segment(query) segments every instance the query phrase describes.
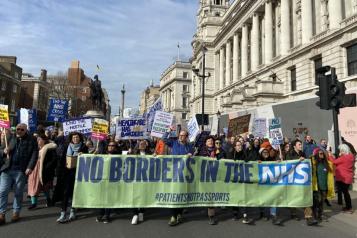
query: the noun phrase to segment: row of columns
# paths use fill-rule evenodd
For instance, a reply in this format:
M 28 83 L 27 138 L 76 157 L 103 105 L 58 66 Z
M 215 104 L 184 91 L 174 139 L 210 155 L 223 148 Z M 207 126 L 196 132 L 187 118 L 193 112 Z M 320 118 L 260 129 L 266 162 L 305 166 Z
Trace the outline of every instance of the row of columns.
M 263 27 L 261 25 L 260 16 L 261 13 L 255 12 L 252 17 L 250 44 L 250 56 L 249 53 L 249 29 L 250 23 L 244 23 L 240 30 L 241 32 L 241 38 L 238 32 L 234 33 L 233 40 L 229 39 L 219 52 L 219 87 L 222 89 L 230 85 L 232 75 L 233 82 L 238 81 L 239 75 L 239 65 L 240 67 L 240 75 L 243 77 L 247 75 L 250 61 L 250 71 L 256 71 L 260 63 L 260 42 L 259 40 L 262 36 L 262 47 L 264 50 L 264 54 L 262 54 L 262 61 L 266 64 L 270 64 L 274 56 L 274 24 L 274 10 L 272 0 L 267 0 L 264 7 L 265 11 Z M 283 56 L 287 55 L 292 46 L 291 31 L 292 26 L 290 9 L 296 9 L 296 2 L 300 1 L 300 13 L 301 20 L 300 24 L 301 34 L 301 44 L 308 44 L 313 34 L 313 8 L 311 0 L 293 0 L 292 2 L 288 0 L 280 0 L 280 40 L 279 53 Z M 339 28 L 342 17 L 342 8 L 341 1 L 333 1 L 328 1 L 329 27 L 331 29 Z M 259 33 L 261 28 L 264 27 L 264 35 Z M 232 64 L 232 73 L 231 70 L 231 59 L 233 56 Z M 239 64 L 239 55 L 241 59 Z M 293 2 L 294 6 L 290 6 Z M 231 54 L 233 48 L 233 55 Z
M 171 109 L 171 90 L 169 89 L 165 90 L 163 93 L 164 105 L 164 109 L 169 110 Z

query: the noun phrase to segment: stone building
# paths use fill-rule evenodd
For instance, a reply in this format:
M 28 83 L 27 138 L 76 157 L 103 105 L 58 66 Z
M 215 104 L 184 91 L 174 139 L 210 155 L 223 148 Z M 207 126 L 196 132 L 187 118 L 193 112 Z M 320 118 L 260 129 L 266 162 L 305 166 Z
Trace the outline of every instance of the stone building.
M 141 94 L 140 101 L 139 110 L 140 114 L 145 114 L 143 113 L 147 112 L 148 108 L 151 107 L 160 96 L 160 86 L 158 85 L 153 85 L 153 83 L 151 83 L 151 85 L 146 88 Z
M 315 69 L 325 65 L 335 67 L 339 80 L 346 82 L 347 88 L 357 86 L 357 1 L 353 0 L 315 0 L 237 0 L 233 1 L 223 0 L 200 0 L 198 13 L 197 30 L 192 42 L 193 50 L 192 65 L 197 68 L 202 68 L 202 47 L 206 46 L 206 70 L 211 73 L 211 77 L 206 80 L 206 113 L 214 114 L 218 111 L 226 113 L 289 100 L 298 100 L 315 95 L 317 87 L 315 83 Z M 193 75 L 190 105 L 192 114 L 200 113 L 201 96 L 199 78 Z
M 175 115 L 176 123 L 185 126 L 189 116 L 189 111 L 190 89 L 192 82 L 192 68 L 191 63 L 187 62 L 180 61 L 176 61 L 162 73 L 160 80 L 160 94 L 162 99 L 163 107 L 164 111 L 172 113 Z
M 27 73 L 23 73 L 21 83 L 21 94 L 19 104 L 20 108 L 32 109 L 36 109 L 37 113 L 37 118 L 39 123 L 43 123 L 46 121 L 47 115 L 48 106 L 50 89 L 50 85 L 47 81 L 47 72 L 45 69 L 41 69 L 41 74 L 39 77 L 35 77 L 31 74 Z
M 15 126 L 17 121 L 16 118 L 16 111 L 18 108 L 20 97 L 20 86 L 22 74 L 22 68 L 16 64 L 17 60 L 16 56 L 0 56 L 0 104 L 8 105 L 9 114 L 9 118 L 11 123 L 11 126 Z

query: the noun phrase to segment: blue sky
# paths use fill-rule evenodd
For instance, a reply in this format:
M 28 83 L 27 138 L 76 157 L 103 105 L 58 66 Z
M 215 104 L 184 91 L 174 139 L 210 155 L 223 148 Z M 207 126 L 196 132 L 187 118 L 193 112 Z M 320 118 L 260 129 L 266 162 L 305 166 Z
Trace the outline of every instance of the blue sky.
M 96 64 L 100 66 L 99 76 L 110 97 L 112 108 L 112 113 L 117 113 L 120 101 L 120 90 L 124 82 L 127 88 L 126 105 L 132 107 L 138 107 L 140 92 L 153 80 L 158 85 L 160 74 L 177 58 L 177 43 L 180 42 L 181 48 L 181 56 L 187 58 L 191 56 L 192 49 L 190 44 L 196 27 L 196 14 L 199 0 L 84 0 L 0 0 L 0 24 L 1 28 L 0 45 L 0 55 L 12 55 L 17 56 L 19 66 L 23 68 L 23 72 L 29 72 L 35 75 L 39 75 L 41 67 L 47 69 L 49 74 L 55 74 L 59 71 L 66 71 L 72 60 L 79 59 L 86 74 L 91 77 L 96 73 Z

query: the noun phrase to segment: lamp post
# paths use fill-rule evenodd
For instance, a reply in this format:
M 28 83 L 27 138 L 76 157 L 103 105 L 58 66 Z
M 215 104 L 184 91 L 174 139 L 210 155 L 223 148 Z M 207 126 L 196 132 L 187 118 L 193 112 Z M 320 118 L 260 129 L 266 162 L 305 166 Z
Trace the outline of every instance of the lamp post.
M 124 109 L 125 103 L 124 105 L 125 95 L 125 91 L 126 93 L 125 89 L 125 85 L 123 83 L 123 87 L 121 91 L 122 95 L 122 106 L 120 114 L 121 118 L 123 118 L 124 114 Z
M 220 136 L 220 122 L 221 112 L 218 110 L 216 114 L 217 116 L 217 120 L 218 122 L 217 125 L 218 123 L 217 128 L 217 133 L 219 138 Z
M 205 55 L 207 51 L 207 48 L 204 46 L 202 46 L 202 74 L 199 73 L 199 69 L 198 69 L 194 67 L 192 69 L 193 73 L 202 79 L 202 101 L 201 118 L 201 130 L 204 131 L 204 109 L 205 91 L 205 79 L 211 76 L 212 75 L 208 72 L 207 76 L 205 70 Z

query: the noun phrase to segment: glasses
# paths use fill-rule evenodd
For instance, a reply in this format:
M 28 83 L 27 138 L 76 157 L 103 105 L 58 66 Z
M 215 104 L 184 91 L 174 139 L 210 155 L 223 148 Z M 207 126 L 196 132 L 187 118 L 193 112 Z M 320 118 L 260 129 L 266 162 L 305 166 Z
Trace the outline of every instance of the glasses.
M 15 130 L 20 131 L 24 131 L 26 130 L 22 128 L 18 128 Z

